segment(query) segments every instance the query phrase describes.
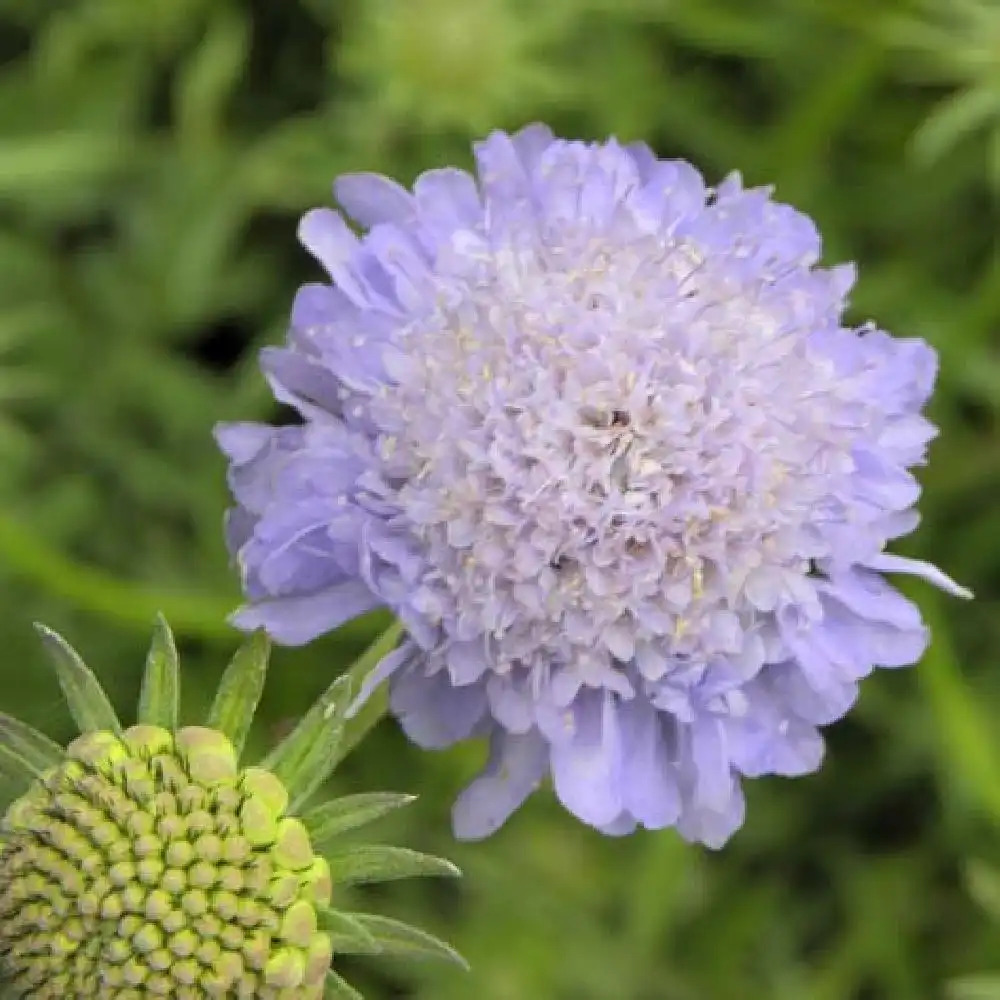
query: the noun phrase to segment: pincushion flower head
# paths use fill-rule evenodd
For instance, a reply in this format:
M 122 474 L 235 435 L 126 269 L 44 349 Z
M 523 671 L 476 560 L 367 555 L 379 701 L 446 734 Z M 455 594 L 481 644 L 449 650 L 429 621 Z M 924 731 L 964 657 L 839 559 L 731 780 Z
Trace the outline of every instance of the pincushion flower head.
M 368 687 L 390 677 L 390 707 L 415 743 L 438 748 L 470 736 L 489 737 L 490 761 L 454 806 L 457 835 L 478 838 L 494 831 L 547 775 L 567 809 L 607 833 L 674 826 L 685 838 L 720 846 L 742 822 L 741 776 L 796 775 L 816 769 L 823 750 L 818 728 L 845 714 L 872 667 L 912 664 L 928 639 L 917 609 L 886 582 L 884 573 L 910 573 L 965 594 L 932 565 L 886 553 L 887 542 L 914 529 L 919 486 L 908 469 L 923 462 L 934 428 L 920 413 L 935 380 L 935 353 L 920 340 L 897 340 L 871 325 L 852 330 L 841 320 L 854 269 L 819 267 L 820 239 L 810 219 L 731 176 L 712 190 L 686 162 L 659 159 L 645 146 L 561 141 L 540 125 L 512 135 L 496 132 L 475 147 L 476 177 L 447 167 L 422 174 L 409 191 L 375 174 L 341 176 L 334 191 L 348 216 L 367 231 L 360 237 L 332 209 L 313 210 L 302 221 L 299 236 L 330 276 L 297 294 L 287 347 L 265 350 L 263 364 L 276 395 L 303 415 L 300 426 L 228 425 L 219 430 L 237 502 L 227 527 L 249 601 L 236 620 L 287 643 L 303 643 L 376 606 L 389 606 L 406 628 L 405 642 L 373 673 Z
M 346 796 L 303 808 L 336 764 L 352 678 L 337 679 L 291 734 L 257 766 L 240 766 L 239 758 L 264 681 L 268 647 L 259 633 L 232 660 L 204 726 L 177 726 L 178 661 L 168 627 L 161 621 L 148 660 L 136 724 L 124 729 L 93 674 L 56 634 L 42 630 L 80 734 L 65 750 L 21 721 L 0 713 L 0 772 L 28 787 L 0 819 L 0 994 L 7 1000 L 136 1000 L 166 996 L 175 1000 L 359 1000 L 360 995 L 329 967 L 334 953 L 434 955 L 461 961 L 450 948 L 424 932 L 383 916 L 342 912 L 331 905 L 346 884 L 425 874 L 457 874 L 450 863 L 393 847 L 337 847 L 335 836 L 408 802 L 411 797 L 387 793 Z

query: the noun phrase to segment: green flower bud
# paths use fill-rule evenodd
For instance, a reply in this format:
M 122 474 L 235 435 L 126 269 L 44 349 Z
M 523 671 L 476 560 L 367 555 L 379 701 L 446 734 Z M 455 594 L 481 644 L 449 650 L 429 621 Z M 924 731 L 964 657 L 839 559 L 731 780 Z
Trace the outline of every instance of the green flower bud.
M 137 724 L 123 729 L 99 684 L 80 658 L 56 634 L 42 630 L 74 718 L 83 731 L 65 750 L 23 724 L 0 713 L 0 771 L 27 786 L 0 818 L 0 994 L 7 1000 L 321 1000 L 326 986 L 343 996 L 346 988 L 330 967 L 334 952 L 431 954 L 455 960 L 456 954 L 426 933 L 386 919 L 331 910 L 334 881 L 374 881 L 414 874 L 455 874 L 445 862 L 387 848 L 354 860 L 349 852 L 322 857 L 313 846 L 410 801 L 410 797 L 376 793 L 328 802 L 296 817 L 296 810 L 328 776 L 349 699 L 344 679 L 337 680 L 277 749 L 260 765 L 240 768 L 240 754 L 263 683 L 267 648 L 260 636 L 253 637 L 231 662 L 205 726 L 176 727 L 179 674 L 173 639 L 161 621 L 147 663 Z
M 518 5 L 510 0 L 413 0 L 400 4 L 387 0 L 367 0 L 347 23 L 350 38 L 344 49 L 344 70 L 368 98 L 367 109 L 384 120 L 415 122 L 420 129 L 455 128 L 476 131 L 490 128 L 526 100 L 562 94 L 573 84 L 569 77 L 541 58 L 540 50 L 562 30 L 560 10 L 568 5 L 549 4 L 530 20 L 530 31 Z
M 0 951 L 6 975 L 31 998 L 124 998 L 141 983 L 153 994 L 154 982 L 171 982 L 174 996 L 179 987 L 200 988 L 199 997 L 252 995 L 268 1000 L 294 988 L 298 996 L 319 995 L 326 972 L 312 958 L 330 942 L 316 921 L 314 867 L 319 861 L 299 820 L 280 818 L 289 796 L 277 779 L 255 767 L 239 775 L 234 749 L 223 733 L 203 728 L 182 729 L 174 736 L 159 728 L 140 724 L 117 736 L 109 732 L 89 733 L 72 742 L 66 760 L 12 806 L 0 827 L 0 884 L 7 886 L 0 904 Z M 157 794 L 168 787 L 176 794 L 180 812 L 159 815 Z M 225 936 L 203 934 L 204 929 L 236 931 Z M 95 860 L 80 877 L 83 859 Z M 215 916 L 215 924 L 195 922 Z

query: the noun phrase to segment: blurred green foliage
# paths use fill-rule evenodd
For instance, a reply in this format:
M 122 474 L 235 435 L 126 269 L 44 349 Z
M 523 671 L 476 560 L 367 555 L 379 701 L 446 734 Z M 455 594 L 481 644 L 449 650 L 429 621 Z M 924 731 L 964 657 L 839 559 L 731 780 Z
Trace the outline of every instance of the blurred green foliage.
M 178 630 L 200 708 L 234 639 L 222 620 L 238 597 L 220 538 L 225 474 L 209 433 L 216 420 L 277 416 L 256 366 L 256 348 L 280 339 L 294 288 L 317 273 L 293 240 L 297 215 L 329 198 L 329 181 L 342 170 L 377 169 L 408 181 L 423 168 L 470 161 L 469 141 L 486 130 L 544 118 L 565 134 L 649 140 L 661 154 L 689 157 L 713 180 L 735 167 L 815 216 L 825 234 L 828 260 L 860 263 L 853 315 L 934 342 L 943 368 L 932 415 L 944 432 L 925 477 L 924 524 L 906 551 L 937 561 L 980 596 L 962 606 L 913 586 L 936 637 L 919 670 L 873 677 L 852 717 L 830 731 L 830 756 L 820 775 L 751 784 L 747 826 L 721 855 L 686 846 L 669 832 L 611 841 L 580 826 L 539 795 L 490 843 L 455 848 L 448 837 L 448 803 L 483 755 L 477 746 L 434 755 L 418 752 L 385 722 L 337 774 L 339 786 L 420 791 L 416 809 L 385 824 L 387 836 L 458 859 L 468 874 L 461 886 L 392 887 L 394 911 L 452 940 L 473 962 L 472 974 L 354 966 L 348 972 L 372 997 L 503 1000 L 909 1000 L 998 997 L 1000 888 L 1000 672 L 1000 431 L 1000 255 L 996 241 L 1000 184 L 1000 5 L 994 0 L 265 0 L 5 0 L 0 3 L 0 623 L 3 706 L 64 737 L 69 726 L 28 624 L 38 617 L 72 638 L 123 706 L 134 701 L 151 616 L 161 608 Z M 374 623 L 359 622 L 305 650 L 278 652 L 256 740 L 264 746 L 370 638 Z

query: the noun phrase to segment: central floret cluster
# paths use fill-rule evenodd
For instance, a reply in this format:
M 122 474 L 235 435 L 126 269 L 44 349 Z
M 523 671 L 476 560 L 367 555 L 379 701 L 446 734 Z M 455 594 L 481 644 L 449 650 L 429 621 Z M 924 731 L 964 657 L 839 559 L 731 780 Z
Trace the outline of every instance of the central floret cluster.
M 265 352 L 264 365 L 279 399 L 297 406 L 306 421 L 301 427 L 229 426 L 220 431 L 238 504 L 229 524 L 250 603 L 237 620 L 290 643 L 304 642 L 364 610 L 387 604 L 405 624 L 409 639 L 371 680 L 392 676 L 391 705 L 414 741 L 437 747 L 476 733 L 492 738 L 491 763 L 457 804 L 456 828 L 465 837 L 489 834 L 550 771 L 558 796 L 575 814 L 606 832 L 674 825 L 687 837 L 719 845 L 743 818 L 738 775 L 799 774 L 817 767 L 823 748 L 817 728 L 843 715 L 871 667 L 913 663 L 927 642 L 918 611 L 883 581 L 881 571 L 912 572 L 961 592 L 931 566 L 884 553 L 886 542 L 913 529 L 919 487 L 908 467 L 922 463 L 934 429 L 919 413 L 932 390 L 937 360 L 927 344 L 841 323 L 853 268 L 820 269 L 820 239 L 810 219 L 731 177 L 712 190 L 688 163 L 659 160 L 645 147 L 563 142 L 539 125 L 512 136 L 496 133 L 476 148 L 478 178 L 450 169 L 429 171 L 408 191 L 374 174 L 342 177 L 335 190 L 346 212 L 369 231 L 359 240 L 333 210 L 314 210 L 303 219 L 300 237 L 328 271 L 333 284 L 305 286 L 295 301 L 289 347 Z
M 702 662 L 728 656 L 753 674 L 763 661 L 767 634 L 756 627 L 786 594 L 816 604 L 809 585 L 810 560 L 831 554 L 813 526 L 822 518 L 842 514 L 854 467 L 852 448 L 886 420 L 861 379 L 845 380 L 822 347 L 801 337 L 802 326 L 830 327 L 832 293 L 849 278 L 843 271 L 789 284 L 787 273 L 811 261 L 810 231 L 801 225 L 750 283 L 735 281 L 726 257 L 706 257 L 691 237 L 644 232 L 641 219 L 624 216 L 598 239 L 570 218 L 551 225 L 545 241 L 525 248 L 468 244 L 445 276 L 435 273 L 436 308 L 401 329 L 397 348 L 382 356 L 394 384 L 378 414 L 381 434 L 375 456 L 392 500 L 410 521 L 405 555 L 421 560 L 406 601 L 451 639 L 432 648 L 430 659 L 466 683 L 488 668 L 546 678 L 555 667 L 572 664 L 572 682 L 632 691 L 622 666 L 634 662 L 645 679 L 656 681 L 682 658 Z M 717 195 L 719 226 L 726 224 L 727 191 Z M 693 188 L 698 180 L 688 171 L 676 183 Z M 769 205 L 772 225 L 785 216 Z
M 331 938 L 317 929 L 317 909 L 331 902 L 329 863 L 314 856 L 306 830 L 298 819 L 283 816 L 289 798 L 281 782 L 269 771 L 252 767 L 238 772 L 234 749 L 223 734 L 195 726 L 172 733 L 155 726 L 137 725 L 118 736 L 110 732 L 85 733 L 69 746 L 65 762 L 46 773 L 6 814 L 0 836 L 0 942 L 4 943 L 0 961 L 15 987 L 38 999 L 93 1000 L 98 997 L 244 998 L 286 1000 L 320 997 L 331 958 Z

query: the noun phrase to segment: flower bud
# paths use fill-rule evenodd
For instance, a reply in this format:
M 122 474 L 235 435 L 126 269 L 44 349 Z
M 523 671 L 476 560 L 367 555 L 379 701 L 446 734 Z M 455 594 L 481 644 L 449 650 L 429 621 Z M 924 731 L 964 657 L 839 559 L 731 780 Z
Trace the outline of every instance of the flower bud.
M 139 995 L 164 996 L 249 996 L 277 1000 L 293 990 L 296 996 L 319 995 L 329 959 L 330 939 L 319 930 L 314 903 L 328 901 L 330 893 L 317 892 L 317 875 L 327 863 L 314 855 L 308 834 L 299 821 L 281 816 L 290 798 L 278 778 L 257 767 L 238 773 L 234 748 L 222 733 L 197 726 L 176 733 L 141 724 L 117 736 L 110 732 L 89 733 L 72 742 L 66 760 L 10 807 L 0 830 L 0 952 L 8 979 L 28 997 L 116 1000 Z M 179 810 L 163 815 L 158 795 L 170 788 Z
M 424 932 L 379 917 L 339 915 L 330 908 L 334 870 L 344 883 L 352 879 L 350 857 L 317 855 L 313 841 L 329 848 L 337 830 L 354 828 L 412 800 L 392 793 L 353 796 L 294 814 L 329 775 L 334 763 L 323 749 L 335 742 L 343 719 L 327 711 L 344 684 L 340 679 L 309 711 L 300 725 L 261 765 L 241 769 L 239 760 L 266 670 L 267 646 L 260 636 L 251 638 L 231 662 L 206 725 L 176 729 L 179 677 L 175 646 L 167 624 L 161 620 L 147 662 L 137 724 L 124 730 L 97 679 L 62 638 L 41 628 L 74 717 L 85 731 L 65 749 L 8 715 L 0 722 L 0 773 L 28 786 L 0 817 L 0 997 L 10 1000 L 320 1000 L 328 983 L 354 994 L 331 968 L 334 931 L 338 952 L 367 954 L 422 953 L 461 963 L 460 955 Z M 410 871 L 402 872 L 391 848 L 362 864 L 364 881 L 394 879 L 409 874 L 454 874 L 453 865 L 405 851 Z

